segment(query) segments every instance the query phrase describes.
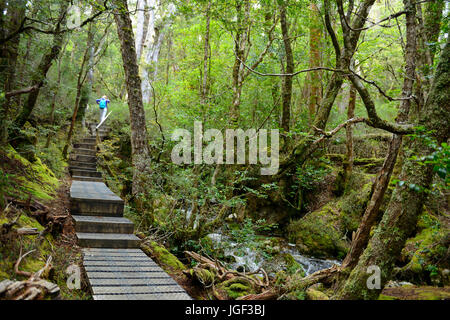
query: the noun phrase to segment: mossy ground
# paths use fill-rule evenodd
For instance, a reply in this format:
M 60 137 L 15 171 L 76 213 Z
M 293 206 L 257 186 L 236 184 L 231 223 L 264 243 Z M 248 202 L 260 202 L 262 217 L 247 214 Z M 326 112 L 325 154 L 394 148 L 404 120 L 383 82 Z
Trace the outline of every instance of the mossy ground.
M 70 290 L 67 286 L 66 281 L 69 276 L 66 272 L 67 267 L 72 264 L 81 265 L 81 254 L 76 244 L 74 234 L 65 234 L 64 239 L 59 232 L 49 233 L 45 232 L 46 226 L 40 224 L 27 208 L 9 204 L 9 208 L 0 212 L 0 280 L 8 279 L 25 280 L 26 277 L 17 275 L 14 270 L 14 265 L 20 255 L 20 250 L 24 253 L 34 250 L 22 260 L 19 270 L 33 273 L 41 269 L 45 264 L 49 256 L 52 256 L 52 268 L 49 274 L 42 276 L 60 287 L 59 299 L 89 299 L 90 295 L 88 292 L 86 283 L 82 278 L 82 287 L 78 290 Z M 65 184 L 60 182 L 54 173 L 37 157 L 31 162 L 23 157 L 9 145 L 5 150 L 0 151 L 2 161 L 0 167 L 2 180 L 0 182 L 3 193 L 1 197 L 6 196 L 12 199 L 30 201 L 31 204 L 36 200 L 48 206 L 54 215 L 64 215 L 67 211 L 67 188 L 63 188 Z M 28 235 L 20 236 L 14 231 L 19 228 L 35 228 L 39 232 L 43 232 L 43 235 Z M 18 216 L 17 223 L 9 230 L 2 228 L 3 224 L 14 221 Z M 57 165 L 63 167 L 65 163 L 59 163 Z
M 0 181 L 4 194 L 17 198 L 25 200 L 31 196 L 39 200 L 50 200 L 54 198 L 55 192 L 59 185 L 59 181 L 53 172 L 37 157 L 36 157 L 34 162 L 31 162 L 22 156 L 10 146 L 8 146 L 5 151 L 1 151 L 3 160 L 0 166 L 2 181 Z
M 412 287 L 410 286 L 408 287 L 388 288 L 384 289 L 382 293 L 379 297 L 379 300 L 450 300 L 450 287 L 434 287 L 428 286 L 418 287 L 414 286 Z
M 22 249 L 22 254 L 32 250 L 35 250 L 23 259 L 18 270 L 34 273 L 43 268 L 49 256 L 52 256 L 52 271 L 44 277 L 50 281 L 56 283 L 60 288 L 60 299 L 88 299 L 91 295 L 86 291 L 87 287 L 85 282 L 80 290 L 70 290 L 66 283 L 68 276 L 65 272 L 68 266 L 72 264 L 81 265 L 81 254 L 78 249 L 72 245 L 64 244 L 61 239 L 56 239 L 50 234 L 45 234 L 42 238 L 36 235 L 30 236 L 15 236 L 13 231 L 8 234 L 2 234 L 0 237 L 1 244 L 0 251 L 0 280 L 8 279 L 25 280 L 27 277 L 15 275 L 14 266 Z M 32 217 L 26 215 L 26 213 L 22 213 L 13 229 L 22 228 L 35 228 L 42 232 L 45 228 L 41 224 Z M 13 219 L 5 217 L 5 213 L 0 213 L 0 225 L 6 221 L 10 221 Z

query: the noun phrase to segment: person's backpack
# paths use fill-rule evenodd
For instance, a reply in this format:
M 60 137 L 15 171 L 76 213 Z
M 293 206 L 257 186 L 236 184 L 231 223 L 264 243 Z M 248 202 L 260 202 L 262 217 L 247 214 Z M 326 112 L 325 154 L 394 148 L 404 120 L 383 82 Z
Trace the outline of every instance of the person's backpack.
M 99 103 L 100 110 L 101 109 L 103 109 L 107 107 L 107 103 L 105 99 L 101 99 Z

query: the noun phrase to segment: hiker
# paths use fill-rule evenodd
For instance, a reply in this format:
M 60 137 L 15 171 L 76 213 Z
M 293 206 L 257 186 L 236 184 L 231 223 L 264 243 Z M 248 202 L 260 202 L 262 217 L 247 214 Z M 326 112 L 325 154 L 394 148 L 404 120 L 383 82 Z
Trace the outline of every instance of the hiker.
M 97 99 L 96 101 L 98 105 L 99 103 L 100 113 L 100 122 L 98 123 L 102 123 L 104 121 L 107 114 L 108 103 L 110 103 L 110 102 L 105 94 L 101 99 Z

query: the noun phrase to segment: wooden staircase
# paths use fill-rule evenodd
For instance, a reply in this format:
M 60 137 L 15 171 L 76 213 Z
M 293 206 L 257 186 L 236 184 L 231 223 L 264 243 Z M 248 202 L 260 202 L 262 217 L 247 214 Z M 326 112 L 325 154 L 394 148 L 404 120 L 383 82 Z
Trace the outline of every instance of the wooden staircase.
M 73 145 L 69 163 L 69 170 L 72 176 L 72 184 L 70 190 L 70 210 L 75 223 L 75 229 L 79 244 L 83 248 L 83 265 L 86 271 L 95 300 L 109 300 L 138 299 L 151 300 L 159 299 L 168 300 L 190 300 L 189 296 L 177 283 L 140 249 L 140 239 L 134 235 L 134 226 L 131 221 L 123 217 L 124 201 L 110 190 L 103 181 L 101 173 L 97 171 L 96 146 L 97 137 L 91 134 Z M 108 134 L 109 129 L 102 129 L 98 131 L 100 140 Z

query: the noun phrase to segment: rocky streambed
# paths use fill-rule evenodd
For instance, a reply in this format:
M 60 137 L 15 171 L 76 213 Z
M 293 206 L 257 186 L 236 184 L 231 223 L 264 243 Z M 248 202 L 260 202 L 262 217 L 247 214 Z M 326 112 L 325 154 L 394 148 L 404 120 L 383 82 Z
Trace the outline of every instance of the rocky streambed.
M 229 237 L 219 233 L 212 233 L 207 236 L 212 242 L 214 249 L 223 250 L 223 254 L 228 268 L 239 271 L 253 272 L 261 268 L 267 271 L 270 276 L 274 276 L 279 271 L 287 271 L 295 266 L 300 265 L 303 271 L 305 276 L 309 275 L 317 271 L 331 267 L 335 264 L 340 265 L 340 261 L 329 259 L 322 259 L 303 255 L 298 249 L 295 244 L 288 243 L 285 239 L 279 238 L 260 238 L 257 242 L 239 243 L 232 241 Z

